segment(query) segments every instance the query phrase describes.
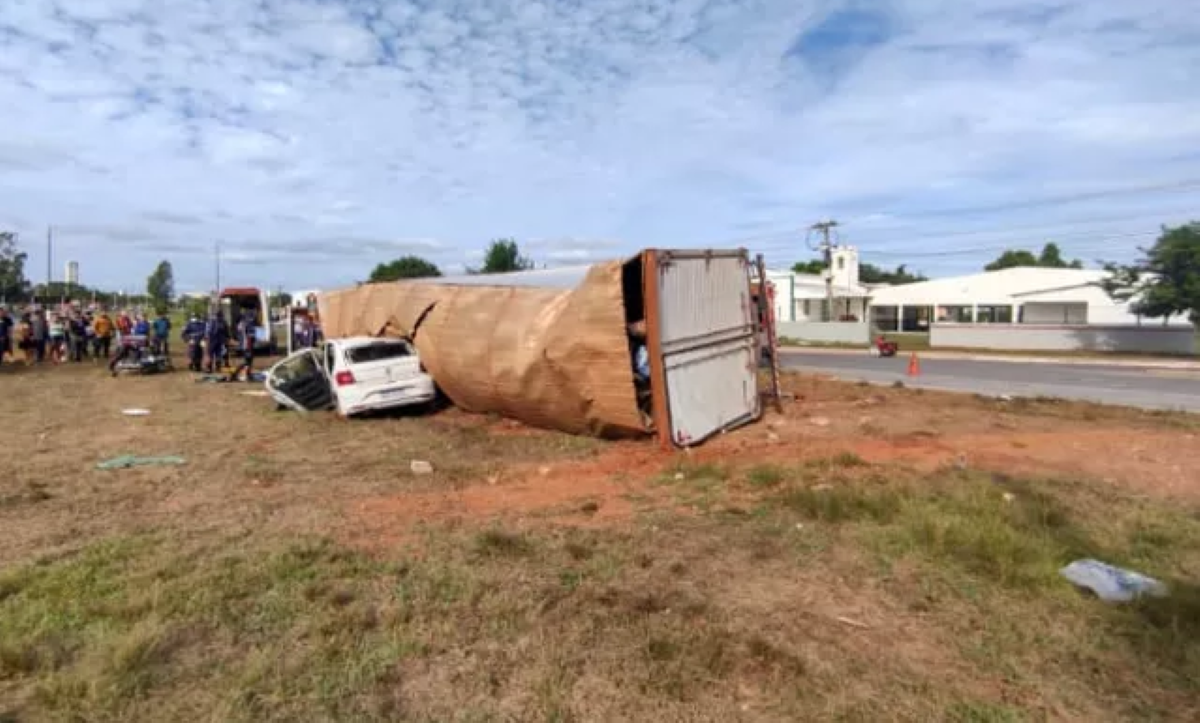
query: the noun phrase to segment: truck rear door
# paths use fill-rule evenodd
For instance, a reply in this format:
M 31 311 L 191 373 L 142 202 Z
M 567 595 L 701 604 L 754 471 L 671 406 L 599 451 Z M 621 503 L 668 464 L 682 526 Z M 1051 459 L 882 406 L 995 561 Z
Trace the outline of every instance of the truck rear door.
M 683 447 L 700 443 L 711 436 L 760 418 L 761 406 L 758 390 L 754 306 L 750 299 L 749 260 L 744 251 L 648 251 L 652 258 L 647 260 L 648 282 L 654 286 L 647 295 L 649 329 L 653 339 L 649 346 L 660 373 L 655 375 L 661 384 L 659 408 L 665 411 L 665 421 L 658 412 L 655 416 L 661 434 L 668 434 L 672 444 Z

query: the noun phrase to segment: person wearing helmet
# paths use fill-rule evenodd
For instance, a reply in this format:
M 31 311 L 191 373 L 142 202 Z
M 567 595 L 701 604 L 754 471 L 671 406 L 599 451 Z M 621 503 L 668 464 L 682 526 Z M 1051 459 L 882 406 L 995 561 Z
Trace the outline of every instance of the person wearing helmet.
M 204 323 L 197 314 L 192 314 L 182 332 L 182 338 L 187 345 L 189 364 L 189 370 L 197 372 L 202 371 L 203 361 L 203 343 L 206 329 Z

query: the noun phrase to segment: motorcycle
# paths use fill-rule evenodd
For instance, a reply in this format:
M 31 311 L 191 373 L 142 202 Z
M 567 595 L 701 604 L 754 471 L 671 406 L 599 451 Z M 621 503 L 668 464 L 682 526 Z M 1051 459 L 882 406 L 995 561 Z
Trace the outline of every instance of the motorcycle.
M 169 357 L 161 353 L 157 346 L 149 344 L 144 337 L 129 337 L 122 340 L 118 356 L 110 366 L 110 370 L 113 376 L 123 373 L 150 374 L 155 374 L 173 371 L 173 367 Z

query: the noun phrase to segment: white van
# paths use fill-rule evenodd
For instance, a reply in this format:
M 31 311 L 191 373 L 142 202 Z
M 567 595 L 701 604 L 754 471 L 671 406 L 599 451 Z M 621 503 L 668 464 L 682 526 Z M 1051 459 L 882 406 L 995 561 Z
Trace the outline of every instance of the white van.
M 299 350 L 271 367 L 266 374 L 266 389 L 279 405 L 302 412 L 333 408 L 344 417 L 366 412 L 433 403 L 437 393 L 433 379 L 423 370 L 415 348 L 408 339 L 353 337 L 328 340 L 314 348 Z

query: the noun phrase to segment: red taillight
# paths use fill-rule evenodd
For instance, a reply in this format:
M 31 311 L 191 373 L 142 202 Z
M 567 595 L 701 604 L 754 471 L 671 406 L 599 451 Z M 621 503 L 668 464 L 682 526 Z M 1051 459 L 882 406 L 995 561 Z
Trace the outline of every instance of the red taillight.
M 352 373 L 347 370 L 336 372 L 335 381 L 338 387 L 354 384 L 356 381 Z

